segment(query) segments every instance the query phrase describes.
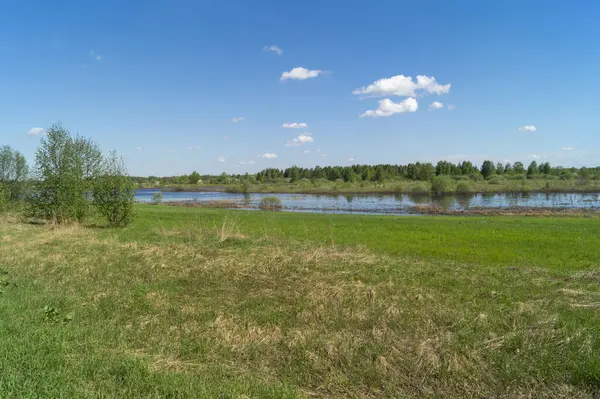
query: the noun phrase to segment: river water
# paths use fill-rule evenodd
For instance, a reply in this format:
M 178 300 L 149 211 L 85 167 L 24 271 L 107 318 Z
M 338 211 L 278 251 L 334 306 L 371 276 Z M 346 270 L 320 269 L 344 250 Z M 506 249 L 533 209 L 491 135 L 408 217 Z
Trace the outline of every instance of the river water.
M 344 213 L 380 213 L 407 214 L 410 208 L 416 205 L 438 205 L 446 209 L 457 210 L 466 209 L 472 207 L 496 208 L 501 207 L 531 207 L 600 209 L 600 193 L 549 193 L 513 194 L 483 194 L 437 197 L 426 195 L 403 194 L 367 195 L 350 195 L 344 194 L 334 195 L 296 194 L 269 194 L 257 193 L 249 194 L 218 192 L 164 192 L 163 202 L 195 201 L 200 202 L 216 201 L 242 205 L 251 208 L 257 208 L 262 198 L 269 196 L 275 196 L 280 199 L 285 210 L 303 212 Z M 152 189 L 141 189 L 136 192 L 136 200 L 140 202 L 151 202 L 153 194 L 160 190 Z

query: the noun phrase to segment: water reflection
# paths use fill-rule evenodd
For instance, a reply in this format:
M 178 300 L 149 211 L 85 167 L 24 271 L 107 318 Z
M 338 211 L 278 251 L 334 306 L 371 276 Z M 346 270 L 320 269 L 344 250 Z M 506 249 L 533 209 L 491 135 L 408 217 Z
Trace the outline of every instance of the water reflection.
M 548 193 L 482 194 L 436 197 L 420 194 L 360 195 L 356 194 L 332 195 L 289 194 L 264 194 L 260 193 L 250 194 L 215 192 L 164 192 L 164 202 L 191 201 L 205 202 L 210 201 L 224 201 L 243 204 L 245 206 L 254 207 L 266 196 L 276 196 L 281 200 L 284 207 L 289 210 L 325 212 L 350 212 L 393 213 L 398 214 L 409 213 L 410 208 L 416 205 L 437 205 L 445 209 L 462 209 L 474 207 L 516 207 L 591 208 L 600 209 L 600 195 L 596 193 Z M 152 202 L 152 195 L 158 190 L 137 190 L 135 199 L 142 202 Z

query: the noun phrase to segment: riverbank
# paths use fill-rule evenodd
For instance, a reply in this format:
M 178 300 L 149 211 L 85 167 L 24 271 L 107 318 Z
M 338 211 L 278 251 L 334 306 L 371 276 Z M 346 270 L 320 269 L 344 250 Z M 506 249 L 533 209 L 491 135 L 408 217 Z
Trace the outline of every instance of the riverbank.
M 0 332 L 0 392 L 9 397 L 313 397 L 559 397 L 594 398 L 600 378 L 600 320 L 598 316 L 600 223 L 584 218 L 460 217 L 409 217 L 301 214 L 136 205 L 137 220 L 126 229 L 22 224 L 19 218 L 0 217 L 0 304 L 3 311 Z
M 283 206 L 281 210 L 285 212 L 347 213 L 386 215 L 415 215 L 444 216 L 518 216 L 541 217 L 600 217 L 600 209 L 541 207 L 521 207 L 517 206 L 503 207 L 473 207 L 462 209 L 450 209 L 435 205 L 417 205 L 392 208 L 378 209 L 354 207 L 350 211 L 346 208 L 325 208 L 295 207 Z M 260 210 L 257 204 L 234 201 L 177 201 L 163 203 L 168 206 L 194 208 L 232 209 Z

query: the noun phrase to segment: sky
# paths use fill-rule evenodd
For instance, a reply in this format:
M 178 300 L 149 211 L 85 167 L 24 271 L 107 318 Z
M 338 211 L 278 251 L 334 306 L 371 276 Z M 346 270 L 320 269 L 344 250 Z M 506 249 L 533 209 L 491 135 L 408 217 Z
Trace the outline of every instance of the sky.
M 252 0 L 204 1 L 19 1 L 0 2 L 0 143 L 21 151 L 32 162 L 45 129 L 59 121 L 73 133 L 94 139 L 105 151 L 115 149 L 125 160 L 132 175 L 154 175 L 240 173 L 253 173 L 268 167 L 365 164 L 452 161 L 547 161 L 556 166 L 600 166 L 600 116 L 595 95 L 600 90 L 599 1 L 497 1 L 305 0 L 301 2 Z

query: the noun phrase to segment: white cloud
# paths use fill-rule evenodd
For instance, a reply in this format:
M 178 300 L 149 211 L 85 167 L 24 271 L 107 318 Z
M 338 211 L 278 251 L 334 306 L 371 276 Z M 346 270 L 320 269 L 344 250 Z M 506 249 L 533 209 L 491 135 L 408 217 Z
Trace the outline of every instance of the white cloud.
M 416 99 L 411 97 L 404 100 L 398 103 L 394 103 L 391 99 L 383 99 L 378 102 L 378 108 L 375 110 L 368 110 L 360 116 L 363 117 L 387 117 L 397 113 L 416 112 L 418 108 L 418 103 Z
M 415 82 L 411 76 L 398 75 L 390 78 L 386 78 L 380 79 L 368 86 L 362 87 L 353 91 L 353 94 L 380 97 L 393 95 L 411 97 L 417 96 L 417 92 L 421 91 L 428 94 L 447 94 L 450 90 L 451 84 L 442 85 L 438 83 L 434 77 L 430 77 L 423 75 L 418 75 Z
M 452 104 L 449 104 L 447 107 L 448 111 L 454 111 L 456 109 L 456 105 Z
M 320 155 L 323 157 L 328 157 L 329 155 L 324 153 Z
M 226 156 L 221 156 L 216 159 L 220 162 L 226 162 L 227 158 Z
M 524 132 L 534 132 L 538 129 L 533 125 L 525 125 L 521 127 L 517 130 Z
M 353 156 L 351 156 L 348 158 L 348 162 L 353 162 L 355 161 L 355 157 Z
M 442 109 L 444 107 L 443 103 L 437 101 L 433 101 L 429 106 L 429 110 L 432 111 L 430 110 Z
M 264 51 L 267 51 L 272 52 L 278 55 L 282 55 L 283 54 L 283 50 L 279 47 L 276 45 L 268 45 L 263 48 Z
M 301 128 L 308 128 L 308 126 L 307 124 L 303 122 L 301 123 L 294 122 L 292 123 L 285 123 L 280 126 L 283 128 L 290 128 L 294 129 Z
M 282 73 L 280 80 L 283 81 L 288 79 L 303 80 L 311 78 L 315 78 L 324 73 L 324 71 L 318 70 L 309 70 L 305 68 L 301 67 L 295 67 L 291 71 Z
M 240 165 L 245 165 L 248 163 L 244 161 L 241 161 L 237 164 Z
M 242 121 L 245 119 L 242 117 L 235 117 L 237 118 L 233 118 L 232 121 L 233 123 L 237 123 Z
M 31 128 L 27 133 L 27 135 L 32 136 L 38 136 L 44 133 L 44 129 L 39 127 L 33 127 L 35 128 Z
M 310 153 L 310 150 L 307 149 L 305 150 L 304 151 L 305 154 Z
M 249 163 L 247 164 L 251 165 L 255 164 L 255 161 L 253 160 L 251 160 L 247 162 Z
M 535 159 L 539 159 L 540 157 L 540 156 L 536 154 L 533 154 L 529 157 Z
M 200 146 L 187 146 L 187 150 L 191 151 L 195 150 L 199 150 L 200 148 Z
M 277 155 L 274 153 L 266 153 L 259 156 L 266 159 L 273 159 L 277 158 Z
M 96 61 L 100 61 L 104 59 L 103 55 L 98 54 L 96 51 L 92 50 L 90 50 L 89 53 L 90 57 L 96 60 Z
M 571 147 L 562 147 L 561 150 L 564 151 L 572 151 L 576 149 L 572 147 Z
M 306 134 L 302 134 L 297 137 L 287 142 L 285 146 L 291 147 L 290 146 L 296 147 L 294 146 L 300 146 L 314 141 L 314 138 L 310 135 Z
M 143 147 L 139 146 L 138 146 L 134 149 L 137 151 L 143 151 Z

